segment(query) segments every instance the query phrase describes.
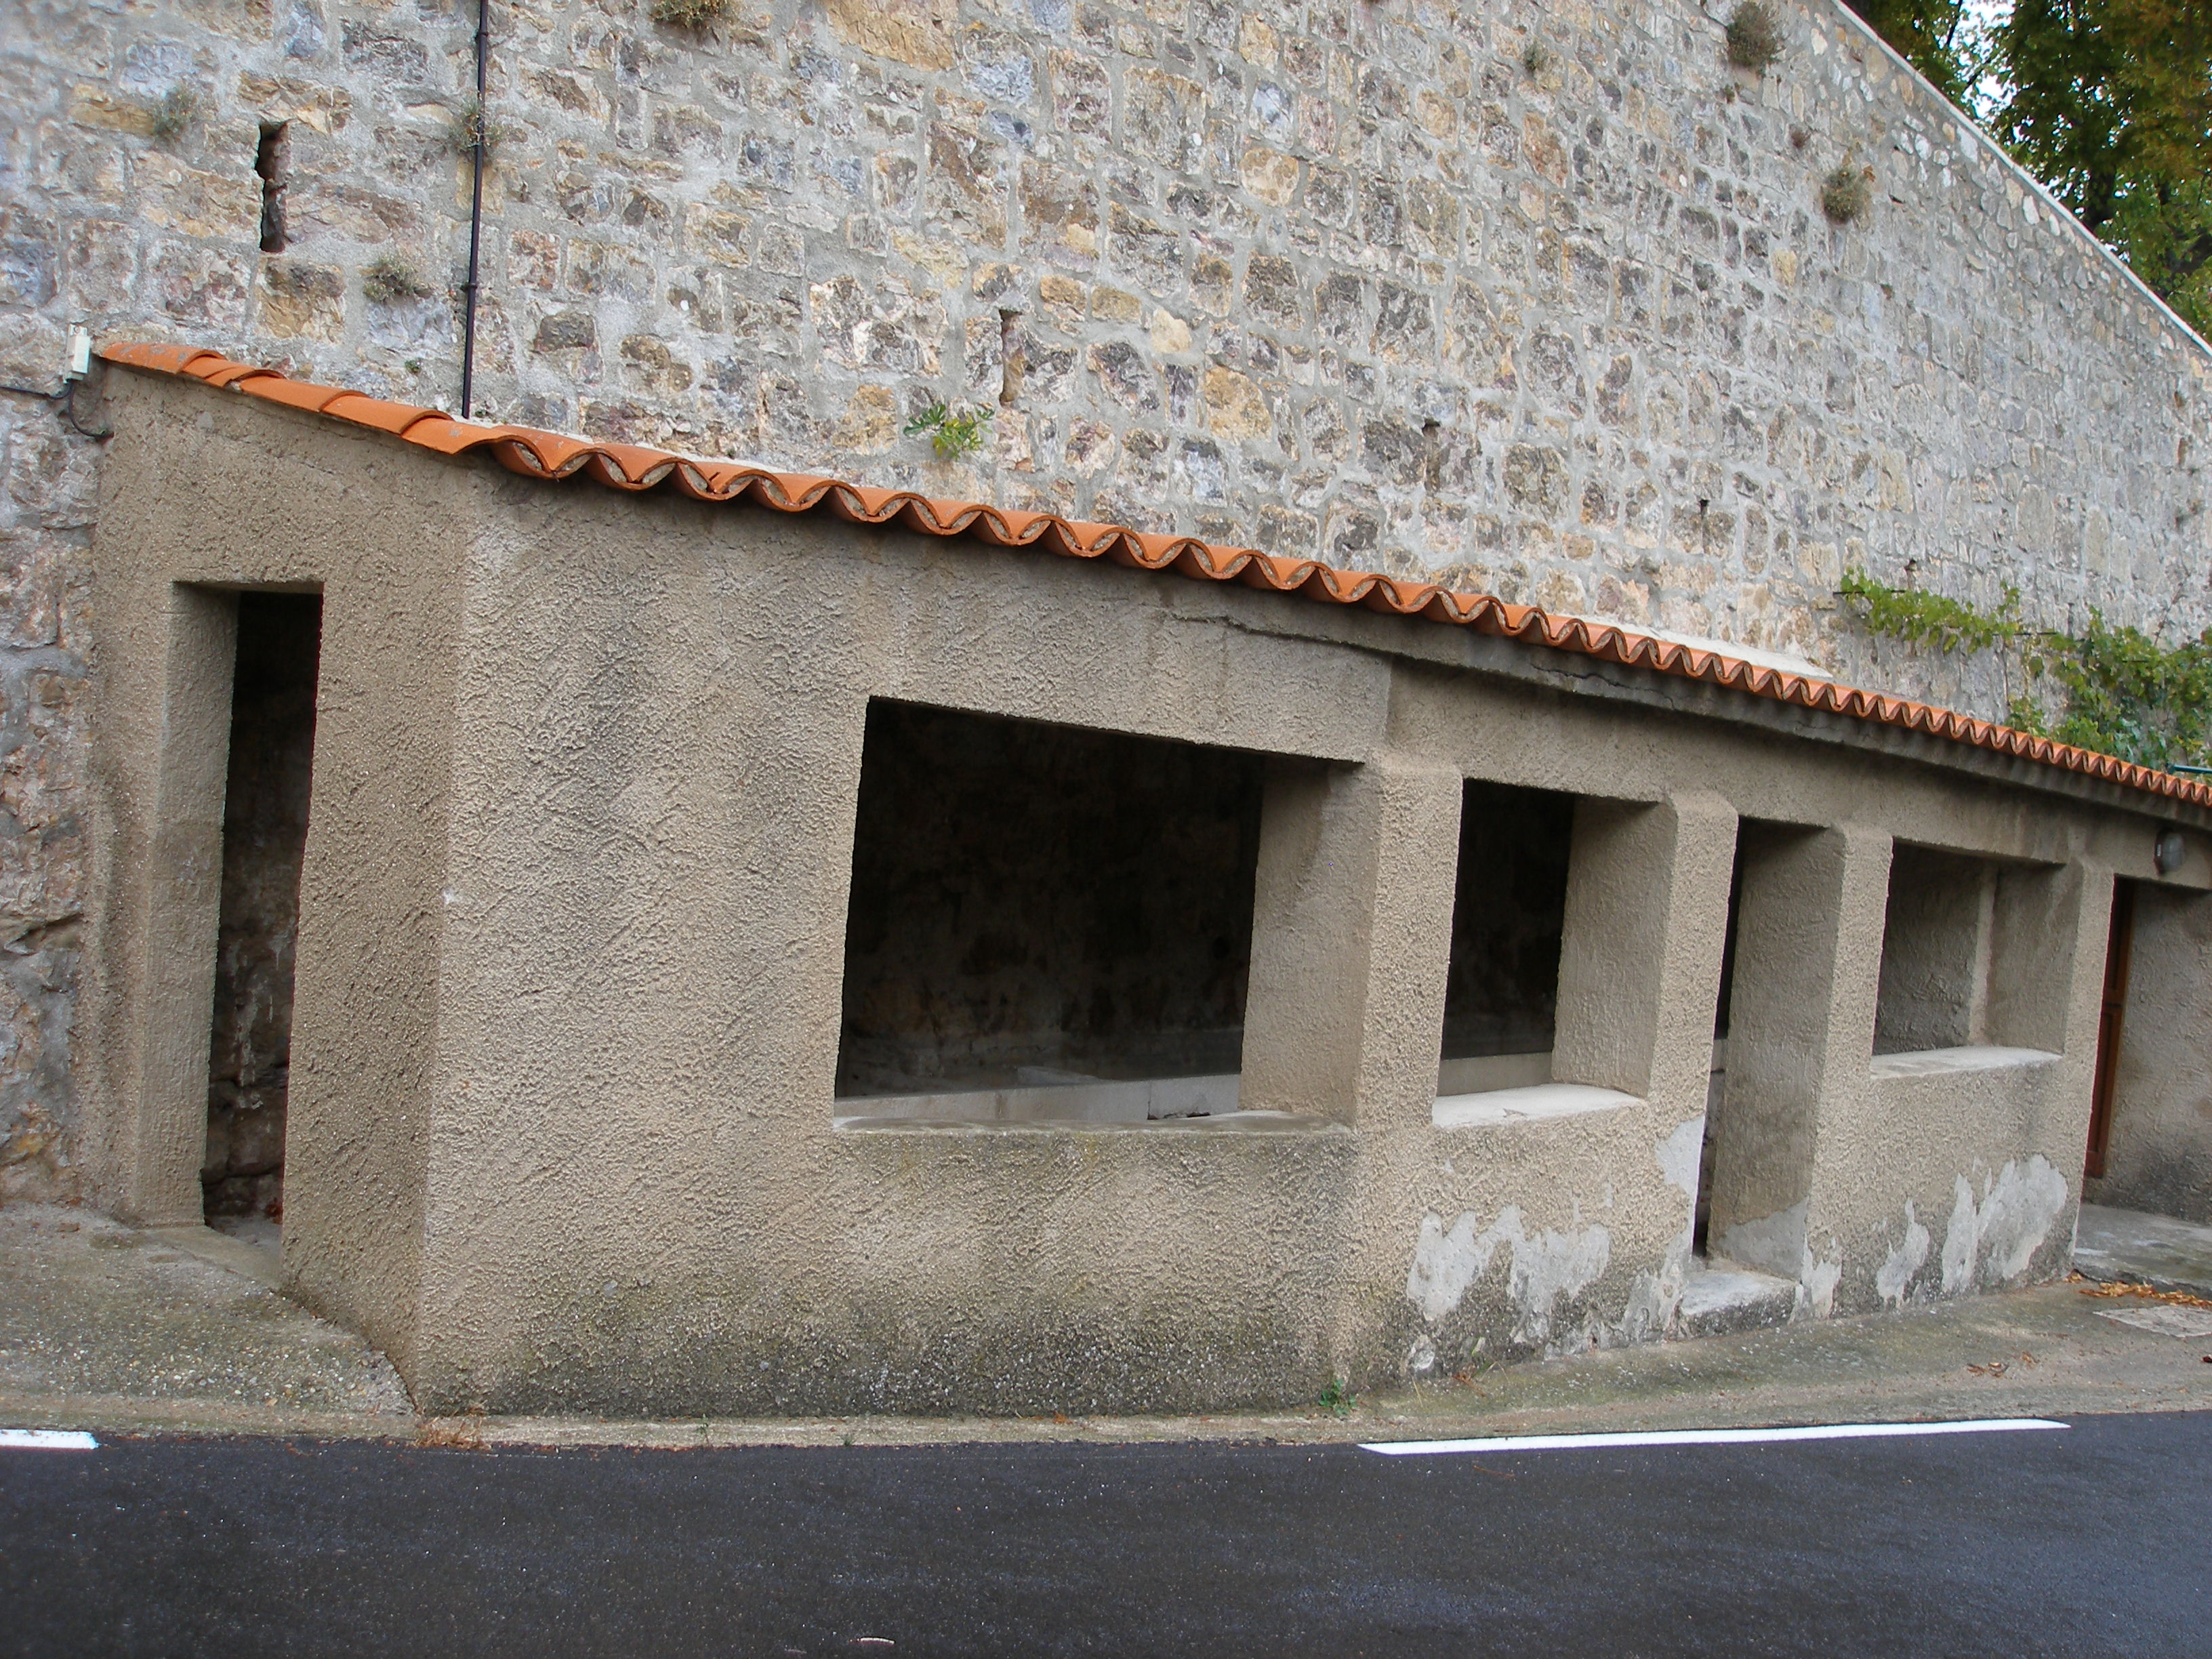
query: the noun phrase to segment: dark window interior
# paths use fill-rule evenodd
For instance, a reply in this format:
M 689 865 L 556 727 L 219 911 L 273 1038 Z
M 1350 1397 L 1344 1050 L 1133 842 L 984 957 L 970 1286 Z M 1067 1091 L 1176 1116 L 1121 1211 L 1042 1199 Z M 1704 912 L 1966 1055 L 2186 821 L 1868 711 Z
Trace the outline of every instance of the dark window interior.
M 868 708 L 854 852 L 836 1093 L 843 1097 L 1011 1087 L 1093 1078 L 1119 1080 L 1235 1073 L 1240 1066 L 1261 793 L 1261 760 L 1248 753 L 878 701 Z
M 288 124 L 263 124 L 260 129 L 254 167 L 262 188 L 259 246 L 264 252 L 282 252 L 287 245 L 284 204 L 288 155 Z
M 202 1172 L 205 1211 L 210 1218 L 252 1217 L 280 1220 L 300 882 L 310 800 L 321 614 L 319 594 L 245 593 L 240 597 L 226 800 L 216 985 L 212 1018 L 207 1146 Z
M 1553 1044 L 1572 830 L 1574 796 L 1472 781 L 1465 785 L 1442 1054 L 1446 1060 L 1548 1051 Z

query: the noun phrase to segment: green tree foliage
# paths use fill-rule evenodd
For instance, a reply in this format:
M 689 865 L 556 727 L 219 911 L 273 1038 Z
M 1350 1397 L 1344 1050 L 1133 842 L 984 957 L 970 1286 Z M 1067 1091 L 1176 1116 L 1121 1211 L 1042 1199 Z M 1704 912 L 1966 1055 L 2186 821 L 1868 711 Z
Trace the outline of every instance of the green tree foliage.
M 1990 27 L 1977 25 L 1962 0 L 1851 0 L 1862 16 L 1942 90 L 1990 129 L 2009 152 L 2200 332 L 2212 337 L 2212 0 L 2015 0 L 2008 15 Z
M 1944 652 L 1997 650 L 2031 682 L 2053 681 L 2063 703 L 2055 716 L 2033 692 L 2012 699 L 2008 716 L 2014 726 L 2069 744 L 2154 768 L 2212 765 L 2212 632 L 2171 647 L 2131 627 L 2112 628 L 2093 607 L 2087 628 L 2080 635 L 2028 627 L 2021 618 L 2018 590 L 2008 585 L 1999 605 L 1992 611 L 1923 590 L 1892 588 L 1855 568 L 1844 574 L 1839 594 L 1868 631 Z
M 1971 112 L 1974 109 L 1973 88 L 1988 45 L 1965 0 L 1848 0 L 1858 15 L 1953 102 Z

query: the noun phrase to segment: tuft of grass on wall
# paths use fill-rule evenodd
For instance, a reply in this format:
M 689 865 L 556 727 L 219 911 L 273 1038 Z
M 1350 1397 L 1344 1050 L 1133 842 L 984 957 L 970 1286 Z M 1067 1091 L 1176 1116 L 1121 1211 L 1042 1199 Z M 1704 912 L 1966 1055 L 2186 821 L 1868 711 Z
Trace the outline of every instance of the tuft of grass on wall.
M 428 297 L 435 290 L 410 263 L 398 256 L 388 254 L 380 257 L 362 270 L 362 290 L 365 297 L 372 305 L 392 306 Z
M 1847 161 L 1832 171 L 1822 184 L 1821 205 L 1824 215 L 1832 223 L 1842 227 L 1863 216 L 1870 204 L 1870 184 L 1873 175 L 1873 168 L 1856 167 Z
M 1783 55 L 1784 46 L 1779 19 L 1765 0 L 1743 0 L 1733 12 L 1726 27 L 1726 52 L 1730 65 L 1757 74 L 1762 74 Z
M 174 86 L 151 110 L 149 133 L 155 141 L 167 145 L 183 138 L 202 113 L 202 101 L 198 94 L 187 85 L 180 83 Z
M 725 16 L 730 9 L 731 0 L 654 0 L 649 14 L 653 21 L 665 27 L 698 31 L 706 29 Z
M 1524 72 L 1532 80 L 1540 79 L 1553 65 L 1555 58 L 1550 49 L 1540 41 L 1531 40 L 1525 48 L 1522 61 Z

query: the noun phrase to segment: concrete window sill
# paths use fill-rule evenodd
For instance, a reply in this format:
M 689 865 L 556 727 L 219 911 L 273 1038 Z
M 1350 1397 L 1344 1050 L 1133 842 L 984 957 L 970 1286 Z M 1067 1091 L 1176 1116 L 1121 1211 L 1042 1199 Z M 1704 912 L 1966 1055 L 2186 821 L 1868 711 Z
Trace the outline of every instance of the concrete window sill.
M 1044 1118 L 994 1121 L 867 1115 L 837 1115 L 831 1122 L 839 1133 L 1002 1135 L 1052 1133 L 1129 1133 L 1241 1139 L 1291 1134 L 1352 1133 L 1347 1126 L 1320 1117 L 1266 1110 L 1239 1110 L 1214 1115 L 1135 1121 Z
M 1872 1075 L 1878 1079 L 1942 1075 L 2034 1067 L 2051 1064 L 2062 1058 L 2058 1054 L 2029 1048 L 1977 1045 L 1897 1053 L 1874 1056 L 1871 1064 Z
M 1502 1127 L 1612 1110 L 1644 1103 L 1638 1097 L 1620 1091 L 1589 1085 L 1553 1083 L 1452 1096 L 1439 1096 L 1432 1108 L 1432 1122 L 1436 1127 L 1457 1129 Z
M 930 1093 L 840 1098 L 836 1104 L 834 1121 L 840 1127 L 893 1124 L 1024 1126 L 1139 1127 L 1204 1124 L 1238 1118 L 1282 1115 L 1243 1112 L 1239 1106 L 1239 1074 L 1122 1080 L 1036 1071 L 1008 1086 Z

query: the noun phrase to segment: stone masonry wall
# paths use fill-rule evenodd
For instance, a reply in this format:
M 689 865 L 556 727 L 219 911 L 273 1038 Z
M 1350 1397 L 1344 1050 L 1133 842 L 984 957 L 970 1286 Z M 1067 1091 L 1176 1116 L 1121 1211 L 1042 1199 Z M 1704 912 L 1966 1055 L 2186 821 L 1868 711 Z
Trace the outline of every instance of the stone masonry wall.
M 703 33 L 654 25 L 637 0 L 495 3 L 477 404 L 483 414 L 1253 544 L 1812 657 L 1854 678 L 1999 714 L 2007 691 L 1989 666 L 1879 651 L 1838 617 L 1832 592 L 1847 564 L 1988 601 L 2013 581 L 2039 618 L 2108 617 L 2191 634 L 2212 620 L 2203 456 L 2212 442 L 2212 356 L 1832 0 L 1783 7 L 1788 52 L 1763 77 L 1724 65 L 1722 19 L 1683 0 L 1450 7 L 1398 0 L 1237 6 L 1211 0 L 742 0 Z M 302 0 L 3 0 L 0 54 L 0 381 L 50 390 L 73 322 L 103 337 L 180 338 L 386 395 L 453 407 L 470 193 L 464 154 L 474 5 Z M 82 882 L 79 706 L 97 632 L 80 603 L 99 450 L 54 401 L 2 393 L 0 896 L 6 1190 L 66 1191 L 72 933 Z M 934 398 L 974 399 L 998 413 L 982 453 L 946 464 L 901 427 Z M 1871 211 L 1839 228 L 1820 214 L 1820 181 L 1841 164 L 1873 171 Z M 264 131 L 282 123 L 283 250 L 262 252 Z

